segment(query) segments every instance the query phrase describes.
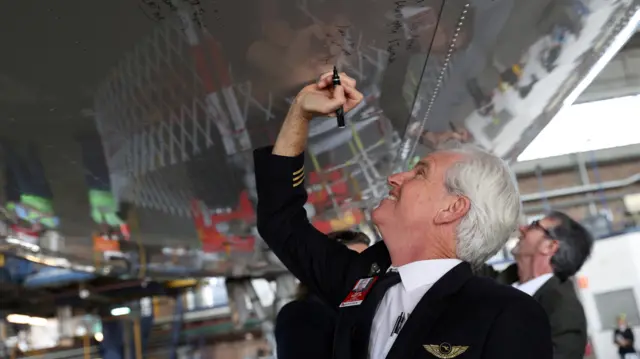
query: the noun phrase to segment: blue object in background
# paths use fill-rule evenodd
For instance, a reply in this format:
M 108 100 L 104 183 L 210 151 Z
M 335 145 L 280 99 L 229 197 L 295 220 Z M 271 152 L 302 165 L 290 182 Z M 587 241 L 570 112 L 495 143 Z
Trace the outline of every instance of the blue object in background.
M 100 353 L 104 359 L 122 359 L 123 355 L 124 340 L 123 335 L 123 326 L 121 321 L 110 321 L 108 322 L 103 322 L 102 325 L 103 340 L 100 345 Z
M 42 267 L 38 272 L 27 276 L 22 283 L 25 288 L 35 288 L 49 286 L 54 286 L 87 281 L 95 278 L 96 276 L 90 273 L 78 272 L 67 269 L 51 267 Z
M 37 271 L 37 270 L 33 263 L 21 258 L 10 256 L 5 255 L 5 268 L 9 281 L 15 284 L 22 284 L 25 279 L 30 275 Z

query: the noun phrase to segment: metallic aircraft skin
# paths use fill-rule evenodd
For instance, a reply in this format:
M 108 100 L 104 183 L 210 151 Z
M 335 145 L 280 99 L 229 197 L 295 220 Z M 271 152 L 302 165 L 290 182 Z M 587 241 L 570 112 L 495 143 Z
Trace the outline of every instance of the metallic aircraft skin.
M 309 220 L 323 232 L 351 228 L 376 236 L 367 213 L 386 192 L 386 175 L 410 167 L 417 157 L 425 155 L 440 142 L 452 138 L 475 142 L 507 160 L 513 160 L 564 105 L 568 105 L 634 31 L 639 19 L 640 0 L 395 0 L 289 0 L 213 1 L 110 0 L 97 3 L 74 0 L 43 8 L 37 0 L 22 0 L 0 15 L 0 41 L 11 56 L 0 57 L 0 149 L 1 185 L 0 252 L 45 264 L 103 275 L 169 277 L 205 276 L 274 277 L 285 270 L 256 233 L 254 208 L 256 199 L 251 149 L 272 144 L 295 91 L 335 66 L 357 79 L 366 100 L 346 116 L 347 128 L 338 130 L 333 119 L 317 119 L 312 125 L 306 164 Z M 28 28 L 19 21 L 31 18 Z

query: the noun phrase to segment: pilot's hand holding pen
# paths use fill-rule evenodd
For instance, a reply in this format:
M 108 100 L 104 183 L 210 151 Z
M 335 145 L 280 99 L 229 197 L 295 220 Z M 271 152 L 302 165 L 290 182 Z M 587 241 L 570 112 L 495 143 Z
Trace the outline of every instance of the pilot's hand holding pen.
M 323 73 L 315 84 L 308 85 L 299 92 L 294 103 L 300 110 L 303 117 L 309 120 L 317 116 L 336 116 L 336 111 L 341 107 L 345 114 L 356 107 L 362 100 L 363 96 L 356 88 L 356 80 L 348 76 L 344 73 L 340 73 L 340 85 L 333 86 L 333 71 Z

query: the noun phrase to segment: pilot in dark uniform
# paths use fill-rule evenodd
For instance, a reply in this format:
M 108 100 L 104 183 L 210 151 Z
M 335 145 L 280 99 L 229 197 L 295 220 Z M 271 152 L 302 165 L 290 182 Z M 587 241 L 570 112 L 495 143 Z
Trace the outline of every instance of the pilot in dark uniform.
M 355 87 L 355 80 L 341 74 L 342 86 L 331 89 L 331 74 L 324 74 L 317 83 L 306 87 L 298 94 L 283 124 L 275 146 L 256 150 L 254 154 L 258 195 L 258 228 L 261 235 L 288 269 L 328 303 L 340 308 L 334 343 L 334 358 L 432 358 L 543 359 L 552 358 L 551 333 L 545 312 L 535 300 L 518 290 L 472 274 L 471 265 L 480 265 L 499 250 L 516 227 L 519 210 L 519 195 L 507 166 L 498 158 L 474 147 L 461 147 L 438 151 L 423 159 L 413 170 L 393 175 L 389 179 L 391 192 L 371 214 L 384 240 L 358 254 L 331 240 L 312 226 L 303 207 L 308 198 L 304 183 L 304 150 L 308 134 L 308 122 L 316 115 L 331 114 L 342 105 L 347 113 L 363 99 Z M 359 280 L 374 278 L 373 285 L 361 292 L 354 292 Z

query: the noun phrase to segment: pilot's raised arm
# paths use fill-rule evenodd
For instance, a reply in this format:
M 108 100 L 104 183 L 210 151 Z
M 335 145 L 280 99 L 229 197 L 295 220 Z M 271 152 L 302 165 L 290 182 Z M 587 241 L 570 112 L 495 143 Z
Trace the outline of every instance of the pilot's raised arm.
M 355 81 L 341 73 L 341 86 L 332 87 L 331 74 L 327 73 L 320 78 L 316 84 L 306 86 L 296 97 L 286 117 L 274 146 L 257 149 L 254 153 L 255 170 L 258 194 L 257 217 L 259 233 L 282 262 L 292 273 L 312 290 L 320 295 L 329 303 L 337 306 L 345 297 L 353 285 L 355 277 L 368 274 L 359 273 L 355 268 L 362 268 L 362 261 L 372 254 L 358 254 L 335 241 L 330 240 L 312 226 L 303 207 L 307 200 L 307 194 L 304 184 L 305 175 L 304 166 L 304 151 L 308 136 L 309 122 L 313 117 L 333 113 L 342 105 L 346 113 L 355 107 L 364 97 L 355 89 Z M 376 246 L 385 250 L 383 246 Z

